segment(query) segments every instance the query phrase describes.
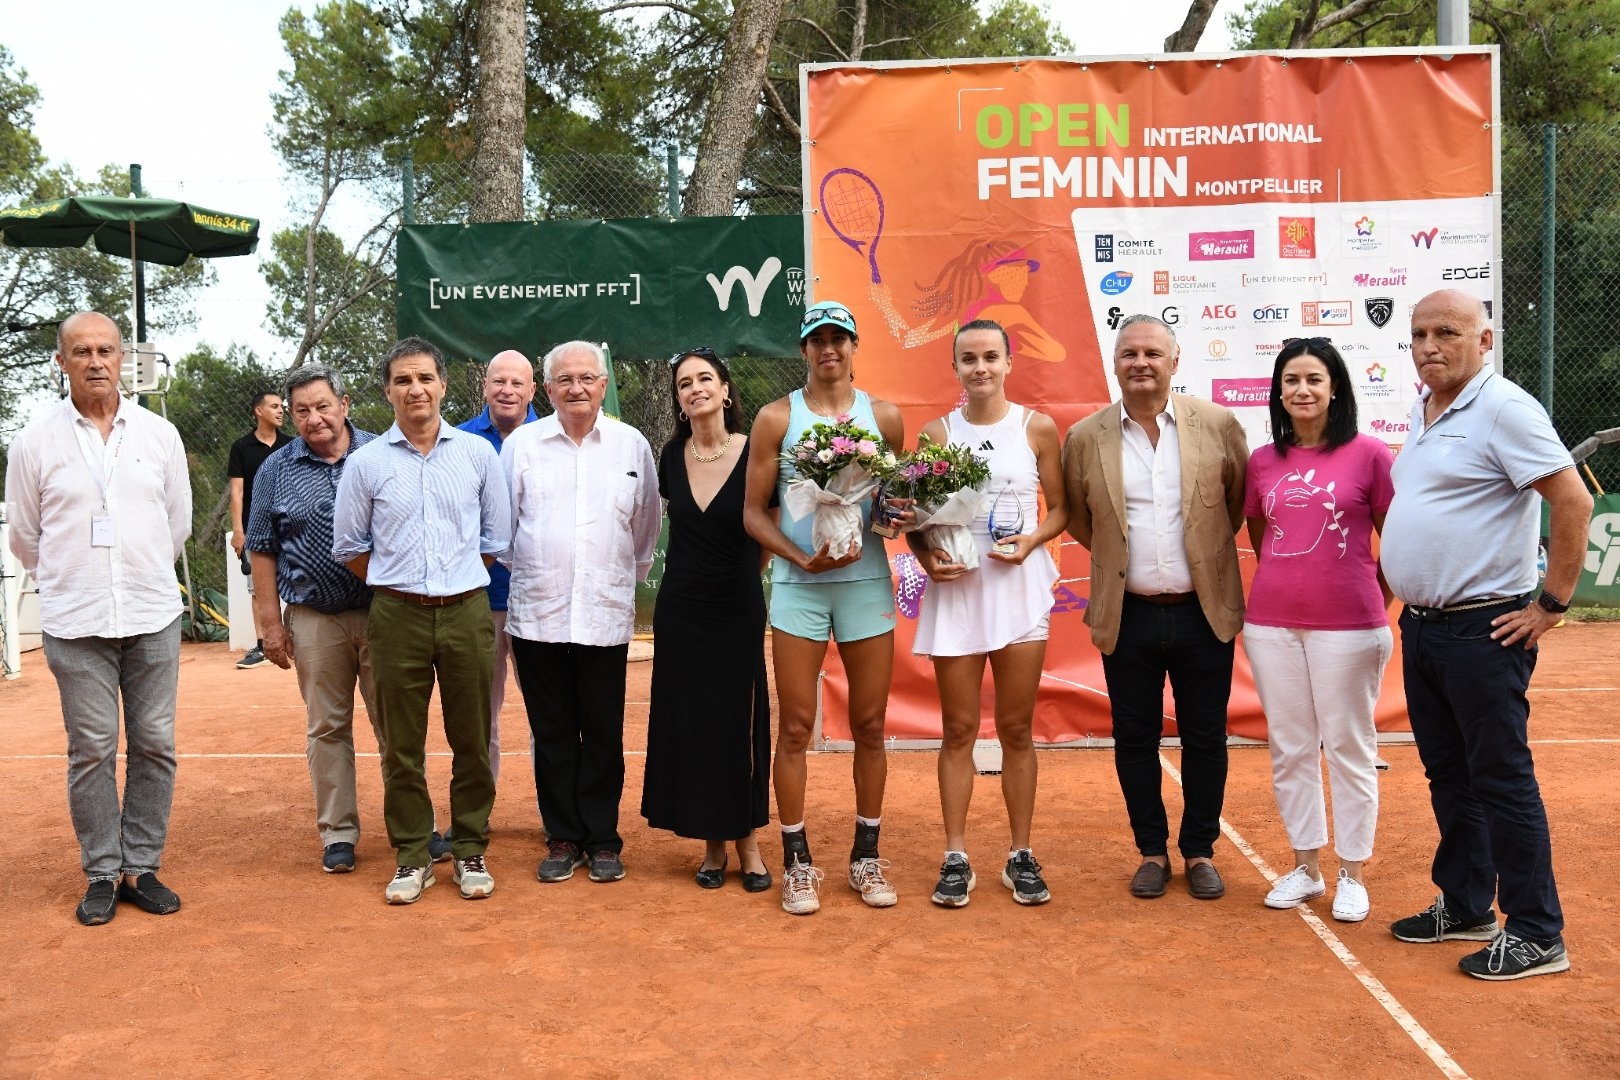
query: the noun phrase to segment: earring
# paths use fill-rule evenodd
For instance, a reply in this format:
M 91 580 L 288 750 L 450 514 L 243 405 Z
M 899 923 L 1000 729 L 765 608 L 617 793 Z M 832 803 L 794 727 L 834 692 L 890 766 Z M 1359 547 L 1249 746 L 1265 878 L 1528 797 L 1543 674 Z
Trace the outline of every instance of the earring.
M 678 415 L 680 421 L 684 423 L 685 422 L 689 422 L 688 416 L 682 410 Z

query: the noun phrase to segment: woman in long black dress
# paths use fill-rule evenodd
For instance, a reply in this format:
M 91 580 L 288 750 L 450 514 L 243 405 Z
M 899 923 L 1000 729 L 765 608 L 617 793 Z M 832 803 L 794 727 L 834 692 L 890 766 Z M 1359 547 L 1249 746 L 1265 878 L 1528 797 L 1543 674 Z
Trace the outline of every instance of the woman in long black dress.
M 654 618 L 655 652 L 642 813 L 651 826 L 706 842 L 705 857 L 695 879 L 703 888 L 720 888 L 725 877 L 727 842 L 735 842 L 745 890 L 768 890 L 773 882 L 760 855 L 754 830 L 767 824 L 770 762 L 770 717 L 763 647 L 765 618 L 759 547 L 743 529 L 742 517 L 748 447 L 739 403 L 724 362 L 707 348 L 678 353 L 671 362 L 676 431 L 659 456 L 659 487 L 668 504 L 669 540 Z

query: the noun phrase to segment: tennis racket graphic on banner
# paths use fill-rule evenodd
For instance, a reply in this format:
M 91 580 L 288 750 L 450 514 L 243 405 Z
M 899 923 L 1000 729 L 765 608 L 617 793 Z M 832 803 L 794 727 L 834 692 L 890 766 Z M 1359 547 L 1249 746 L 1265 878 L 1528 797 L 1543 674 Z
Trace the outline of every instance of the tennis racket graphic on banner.
M 876 256 L 876 247 L 881 236 L 884 217 L 883 199 L 878 188 L 868 176 L 853 168 L 839 168 L 826 173 L 819 188 L 820 207 L 830 227 L 840 240 L 865 257 L 871 270 L 871 281 L 875 284 L 882 283 Z

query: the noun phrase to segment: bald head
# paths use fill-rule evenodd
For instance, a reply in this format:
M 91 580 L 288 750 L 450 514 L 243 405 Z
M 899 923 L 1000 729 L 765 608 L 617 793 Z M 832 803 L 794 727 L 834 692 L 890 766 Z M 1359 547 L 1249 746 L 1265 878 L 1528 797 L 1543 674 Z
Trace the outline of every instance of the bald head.
M 103 329 L 109 328 L 113 334 L 121 336 L 115 322 L 107 316 L 95 311 L 80 311 L 71 315 L 58 325 L 56 339 L 56 349 L 59 354 L 63 352 L 64 341 L 71 328 L 81 324 L 83 320 L 98 321 L 104 325 Z
M 1411 351 L 1418 376 L 1430 390 L 1431 404 L 1441 409 L 1449 406 L 1466 384 L 1482 370 L 1485 357 L 1493 348 L 1493 331 L 1482 300 L 1460 290 L 1446 289 L 1424 296 L 1414 307 L 1411 324 Z
M 521 425 L 527 417 L 536 389 L 532 364 L 524 354 L 515 350 L 504 350 L 492 358 L 485 372 L 483 388 L 485 400 L 491 420 L 504 437 Z
M 86 415 L 92 409 L 115 408 L 118 401 L 118 386 L 123 360 L 123 350 L 120 332 L 116 324 L 104 315 L 89 311 L 74 313 L 58 326 L 56 361 L 67 377 L 70 395 L 76 407 Z

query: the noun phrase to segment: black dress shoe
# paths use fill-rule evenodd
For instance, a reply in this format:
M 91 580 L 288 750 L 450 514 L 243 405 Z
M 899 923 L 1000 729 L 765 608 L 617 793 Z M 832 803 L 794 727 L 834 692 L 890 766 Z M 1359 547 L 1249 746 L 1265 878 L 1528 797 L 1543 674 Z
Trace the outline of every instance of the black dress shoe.
M 695 879 L 698 885 L 705 889 L 718 889 L 722 887 L 724 882 L 724 876 L 728 860 L 724 860 L 719 868 L 700 868 L 695 875 Z
M 1196 863 L 1187 865 L 1184 870 L 1190 895 L 1198 899 L 1216 899 L 1222 897 L 1225 891 L 1224 882 L 1212 863 Z
M 90 883 L 86 893 L 75 912 L 78 921 L 87 926 L 106 924 L 113 918 L 116 912 L 116 887 L 112 881 L 100 880 Z
M 181 905 L 180 898 L 157 879 L 154 872 L 140 874 L 132 887 L 126 879 L 121 879 L 117 889 L 119 898 L 129 901 L 146 912 L 157 915 L 165 915 L 178 911 Z
M 1139 898 L 1157 898 L 1164 895 L 1171 873 L 1169 867 L 1150 860 L 1143 862 L 1131 880 L 1130 887 L 1131 894 Z
M 772 875 L 767 871 L 756 873 L 742 871 L 741 875 L 743 888 L 750 893 L 759 893 L 770 889 L 773 884 Z

